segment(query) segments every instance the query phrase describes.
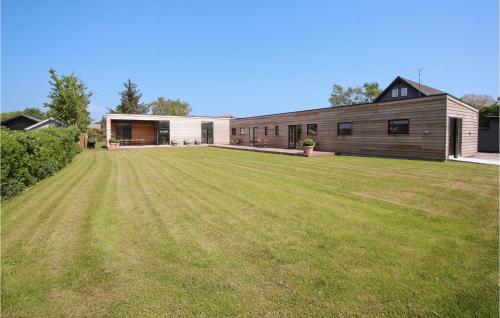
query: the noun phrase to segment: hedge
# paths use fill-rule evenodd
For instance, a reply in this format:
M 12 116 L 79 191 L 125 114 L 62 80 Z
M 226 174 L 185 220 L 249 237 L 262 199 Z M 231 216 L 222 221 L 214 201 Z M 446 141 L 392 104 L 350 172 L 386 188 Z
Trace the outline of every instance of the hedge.
M 31 131 L 12 131 L 2 126 L 1 131 L 1 147 L 0 151 L 1 161 L 1 198 L 4 199 L 13 196 L 17 194 L 30 185 L 51 175 L 66 166 L 79 151 L 78 142 L 80 132 L 76 127 L 66 128 L 48 128 Z

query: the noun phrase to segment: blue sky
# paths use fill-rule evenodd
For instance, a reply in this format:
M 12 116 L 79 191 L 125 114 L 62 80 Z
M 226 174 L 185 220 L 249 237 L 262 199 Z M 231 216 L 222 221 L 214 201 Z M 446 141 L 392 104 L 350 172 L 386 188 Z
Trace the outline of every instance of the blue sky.
M 468 93 L 499 95 L 498 68 L 498 1 L 258 1 L 49 1 L 3 0 L 1 14 L 2 94 L 2 111 L 9 111 L 31 106 L 41 107 L 48 95 L 48 68 L 55 67 L 59 74 L 75 72 L 94 93 L 90 107 L 93 119 L 99 119 L 108 108 L 113 108 L 118 104 L 123 82 L 129 78 L 138 84 L 143 93 L 143 102 L 149 102 L 160 96 L 187 100 L 193 107 L 193 114 L 200 115 L 232 114 L 238 117 L 327 106 L 332 84 L 357 85 L 367 81 L 377 81 L 384 87 L 397 75 L 417 80 L 417 67 L 424 67 L 421 82 L 458 96 Z

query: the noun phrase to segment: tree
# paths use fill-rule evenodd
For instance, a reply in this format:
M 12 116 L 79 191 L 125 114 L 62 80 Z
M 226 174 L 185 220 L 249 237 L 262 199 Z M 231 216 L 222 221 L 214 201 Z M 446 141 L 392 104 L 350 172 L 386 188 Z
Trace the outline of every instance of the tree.
M 164 97 L 160 97 L 148 105 L 154 115 L 168 115 L 181 116 L 185 116 L 189 115 L 192 109 L 189 103 L 182 101 L 178 99 L 173 100 L 169 99 L 165 99 Z
M 372 102 L 380 95 L 382 91 L 379 86 L 380 85 L 376 82 L 369 83 L 369 82 L 363 84 L 364 91 L 364 95 L 366 102 Z
M 5 112 L 0 115 L 2 119 L 6 119 L 18 115 L 22 114 L 26 115 L 40 119 L 45 119 L 47 118 L 47 114 L 45 112 L 38 108 L 34 107 L 28 107 L 23 110 L 9 112 Z
M 51 91 L 48 96 L 51 102 L 44 103 L 44 107 L 50 108 L 47 115 L 63 122 L 69 126 L 77 126 L 82 132 L 85 131 L 90 121 L 90 115 L 88 108 L 92 94 L 88 89 L 84 82 L 73 74 L 67 75 L 60 77 L 57 76 L 55 69 L 51 68 L 49 71 L 51 79 L 49 83 L 52 87 Z
M 121 103 L 117 106 L 115 111 L 116 113 L 135 114 L 146 114 L 148 111 L 148 106 L 141 103 L 140 101 L 142 94 L 135 83 L 134 83 L 129 79 L 125 82 L 123 84 L 125 88 L 122 92 L 118 93 L 121 95 Z
M 367 83 L 363 84 L 363 87 L 349 87 L 346 89 L 342 86 L 338 84 L 334 85 L 329 101 L 332 107 L 355 104 L 366 103 L 372 102 L 381 92 L 380 88 L 378 83 L 374 82 L 372 83 Z
M 461 97 L 461 100 L 477 108 L 479 108 L 495 104 L 496 101 L 494 100 L 492 96 L 488 95 L 474 94 L 466 94 Z

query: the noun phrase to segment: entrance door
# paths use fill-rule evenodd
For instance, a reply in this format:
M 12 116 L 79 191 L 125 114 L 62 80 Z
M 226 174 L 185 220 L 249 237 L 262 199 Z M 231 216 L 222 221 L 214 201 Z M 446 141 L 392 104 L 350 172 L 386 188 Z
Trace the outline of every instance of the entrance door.
M 169 121 L 161 121 L 157 123 L 158 127 L 157 132 L 157 143 L 158 145 L 162 145 L 169 144 L 170 142 L 169 126 Z
M 448 155 L 457 158 L 461 156 L 461 151 L 462 137 L 461 139 L 462 131 L 462 119 L 460 118 L 450 118 L 449 121 L 449 151 Z
M 297 129 L 296 125 L 289 125 L 288 128 L 288 148 L 296 149 L 297 135 Z
M 202 132 L 201 137 L 202 135 L 201 142 L 203 144 L 213 144 L 213 122 L 202 122 L 201 126 Z
M 255 145 L 255 142 L 258 136 L 258 127 L 251 127 L 253 128 L 249 128 L 249 142 L 251 145 Z

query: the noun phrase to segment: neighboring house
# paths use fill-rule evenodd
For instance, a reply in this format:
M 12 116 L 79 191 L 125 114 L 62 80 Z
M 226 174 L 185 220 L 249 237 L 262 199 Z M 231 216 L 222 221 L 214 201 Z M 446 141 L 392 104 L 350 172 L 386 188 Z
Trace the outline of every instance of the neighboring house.
M 2 119 L 1 122 L 1 126 L 7 127 L 8 128 L 12 130 L 25 130 L 26 128 L 38 123 L 42 121 L 42 120 L 34 117 L 22 114 L 20 114 L 6 119 Z
M 373 103 L 330 107 L 277 114 L 231 119 L 231 143 L 243 145 L 265 144 L 270 147 L 283 148 L 300 148 L 304 139 L 311 138 L 318 142 L 318 150 L 355 154 L 445 160 L 449 157 L 473 156 L 477 153 L 478 135 L 478 110 L 455 97 L 439 90 L 399 77 L 397 77 L 381 94 Z
M 189 143 L 214 144 L 212 143 L 225 144 L 229 144 L 229 124 L 230 118 L 226 117 L 179 116 L 142 115 L 132 114 L 118 114 L 115 113 L 106 115 L 106 141 L 109 149 L 109 143 L 111 138 L 115 139 L 123 145 L 165 145 Z
M 481 118 L 479 125 L 479 151 L 484 152 L 494 152 L 499 153 L 499 116 L 490 116 L 485 118 Z
M 53 118 L 49 118 L 34 124 L 30 126 L 25 128 L 24 130 L 28 131 L 31 130 L 47 128 L 52 127 L 65 127 L 66 125 L 60 121 Z
M 96 131 L 103 128 L 101 123 L 100 122 L 98 123 L 93 123 L 89 124 L 87 128 L 92 130 L 95 131 Z

